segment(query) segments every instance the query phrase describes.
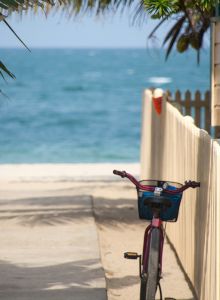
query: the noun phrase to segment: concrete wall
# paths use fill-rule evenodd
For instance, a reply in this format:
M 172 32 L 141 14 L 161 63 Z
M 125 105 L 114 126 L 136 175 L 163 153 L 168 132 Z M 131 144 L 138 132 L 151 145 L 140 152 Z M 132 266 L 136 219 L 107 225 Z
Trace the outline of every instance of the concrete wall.
M 213 141 L 205 131 L 198 128 L 194 125 L 190 117 L 184 117 L 170 104 L 163 100 L 163 107 L 161 115 L 157 114 L 153 106 L 151 93 L 148 89 L 144 94 L 143 99 L 142 132 L 141 157 L 141 179 L 157 179 L 173 181 L 184 183 L 185 180 L 195 180 L 201 182 L 201 189 L 190 189 L 185 192 L 181 206 L 178 221 L 175 223 L 169 223 L 167 227 L 168 236 L 175 248 L 181 262 L 195 289 L 198 299 L 203 300 L 220 300 L 220 147 L 218 143 Z

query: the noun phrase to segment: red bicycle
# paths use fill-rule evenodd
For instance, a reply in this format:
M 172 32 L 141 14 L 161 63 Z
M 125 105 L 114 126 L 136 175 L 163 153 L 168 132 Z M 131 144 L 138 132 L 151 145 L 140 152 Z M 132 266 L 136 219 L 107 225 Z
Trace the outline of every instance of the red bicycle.
M 139 218 L 150 221 L 150 223 L 146 229 L 144 235 L 143 252 L 141 256 L 134 252 L 128 252 L 124 253 L 124 257 L 128 259 L 139 259 L 140 289 L 140 300 L 155 300 L 157 290 L 159 287 L 160 299 L 162 300 L 162 290 L 160 285 L 160 281 L 162 273 L 162 259 L 165 230 L 163 226 L 163 221 L 167 222 L 176 222 L 177 220 L 183 191 L 189 188 L 195 188 L 200 186 L 200 182 L 190 181 L 186 181 L 184 185 L 179 183 L 156 180 L 148 180 L 138 181 L 130 174 L 124 171 L 113 170 L 113 174 L 128 178 L 136 187 L 138 195 L 138 206 Z M 173 298 L 165 298 L 168 300 Z

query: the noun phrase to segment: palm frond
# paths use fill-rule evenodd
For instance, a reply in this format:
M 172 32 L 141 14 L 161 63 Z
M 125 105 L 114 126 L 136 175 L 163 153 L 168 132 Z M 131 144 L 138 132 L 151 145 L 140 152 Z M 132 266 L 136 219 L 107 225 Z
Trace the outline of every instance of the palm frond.
M 135 24 L 139 24 L 137 25 L 143 24 L 146 20 L 148 16 L 146 12 L 145 7 L 144 0 L 142 0 L 135 6 L 134 11 L 132 18 L 132 23 L 133 25 Z
M 46 14 L 54 8 L 63 10 L 66 14 L 75 16 L 88 13 L 96 15 L 102 14 L 106 12 L 114 12 L 119 11 L 124 12 L 126 8 L 131 8 L 132 12 L 132 24 L 137 23 L 141 24 L 145 22 L 146 18 L 156 18 L 161 19 L 159 23 L 150 34 L 148 38 L 151 38 L 160 26 L 164 24 L 164 22 L 174 16 L 178 17 L 178 20 L 173 27 L 169 30 L 164 39 L 163 45 L 168 44 L 166 55 L 166 59 L 167 59 L 182 30 L 188 36 L 194 32 L 199 33 L 202 27 L 205 33 L 210 26 L 210 19 L 212 15 L 212 12 L 219 0 L 197 0 L 193 1 L 185 0 L 138 0 L 138 4 L 135 0 L 0 0 L 0 18 L 24 46 L 26 48 L 30 51 L 28 47 L 16 33 L 6 20 L 7 17 L 13 12 L 18 12 L 21 14 L 32 8 L 37 13 L 38 8 L 42 9 Z M 0 71 L 3 71 L 13 78 L 14 76 L 4 65 L 0 65 Z M 200 39 L 199 44 L 201 46 L 204 34 L 199 34 Z M 191 27 L 189 28 L 189 23 Z
M 0 69 L 3 71 L 12 78 L 15 79 L 16 78 L 14 74 L 10 72 L 7 68 L 2 62 L 1 60 L 0 63 Z M 2 73 L 1 76 L 2 74 L 4 78 L 4 76 L 2 72 L 0 73 Z
M 171 39 L 172 36 L 176 34 L 174 33 L 179 33 L 186 18 L 185 16 L 182 16 L 171 28 L 166 35 L 163 41 L 163 45 L 165 45 L 169 39 Z
M 6 25 L 13 33 L 17 38 L 24 46 L 27 50 L 31 52 L 31 51 L 28 47 L 21 39 L 16 33 L 13 29 L 5 19 L 3 19 L 3 21 Z
M 167 21 L 167 17 L 166 17 L 162 19 L 154 28 L 151 32 L 148 37 L 149 39 L 153 37 L 154 34 L 165 21 Z
M 0 71 L 0 74 L 4 81 L 6 82 L 6 80 L 2 71 Z
M 172 49 L 174 44 L 176 41 L 178 37 L 180 32 L 181 32 L 182 26 L 184 23 L 186 18 L 184 17 L 186 16 L 182 16 L 175 24 L 168 33 L 165 38 L 163 42 L 163 44 L 167 43 L 169 39 L 170 41 L 168 47 L 166 51 L 166 60 L 167 60 Z

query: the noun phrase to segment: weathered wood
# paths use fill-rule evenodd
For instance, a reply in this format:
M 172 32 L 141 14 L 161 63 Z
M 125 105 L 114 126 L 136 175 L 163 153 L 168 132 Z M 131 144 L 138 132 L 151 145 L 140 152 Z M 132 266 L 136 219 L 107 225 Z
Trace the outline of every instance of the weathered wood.
M 181 93 L 178 89 L 175 94 L 175 98 L 174 103 L 177 104 L 179 110 L 183 115 L 185 111 L 184 110 L 184 105 L 183 107 L 181 97 Z
M 208 91 L 207 90 L 204 96 L 204 100 L 202 99 L 201 92 L 197 90 L 194 95 L 194 99 L 192 99 L 192 96 L 190 91 L 188 90 L 185 92 L 184 99 L 181 98 L 181 93 L 178 89 L 174 95 L 174 99 L 172 99 L 172 94 L 167 91 L 167 92 L 169 96 L 169 100 L 168 101 L 178 108 L 183 115 L 189 115 L 195 118 L 195 124 L 199 127 L 205 129 L 210 135 L 211 131 L 211 115 L 210 92 Z M 217 128 L 216 133 L 217 131 L 219 135 L 218 129 Z M 205 119 L 204 121 L 203 119 L 203 115 Z
M 201 123 L 201 102 L 200 104 L 201 99 L 201 95 L 199 91 L 196 91 L 195 96 L 194 105 L 195 103 L 195 122 L 196 126 L 200 127 Z
M 220 126 L 215 126 L 214 129 L 214 138 L 216 139 L 220 139 Z
M 185 104 L 184 102 L 185 108 L 185 115 L 190 115 L 191 117 L 191 105 L 192 107 L 191 102 L 191 94 L 189 90 L 187 90 L 185 94 Z
M 172 99 L 172 95 L 171 91 L 167 90 L 166 93 L 168 101 L 171 99 Z
M 210 93 L 208 90 L 205 94 L 204 107 L 205 105 L 205 130 L 210 133 L 211 127 L 211 108 Z
M 166 89 L 165 96 L 167 101 L 173 104 L 174 100 L 173 102 L 173 99 L 171 91 L 167 90 Z

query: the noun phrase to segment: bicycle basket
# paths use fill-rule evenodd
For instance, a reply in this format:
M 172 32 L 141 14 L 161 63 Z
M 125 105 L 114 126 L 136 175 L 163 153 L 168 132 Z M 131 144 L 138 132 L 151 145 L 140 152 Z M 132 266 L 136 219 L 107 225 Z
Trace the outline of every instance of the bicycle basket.
M 163 192 L 162 192 L 161 196 L 166 196 L 171 202 L 171 206 L 166 208 L 160 212 L 160 218 L 162 221 L 175 222 L 176 222 L 178 218 L 179 208 L 181 201 L 182 197 L 182 193 L 174 194 L 170 194 Z M 153 214 L 152 209 L 148 206 L 144 205 L 144 199 L 154 196 L 154 192 L 146 191 L 139 189 L 137 189 L 138 195 L 138 207 L 139 217 L 140 219 L 151 220 L 153 219 Z M 182 184 L 173 182 L 162 181 L 154 180 L 143 180 L 139 182 L 142 183 L 140 184 L 155 187 L 161 187 L 165 184 L 167 185 L 166 189 L 170 190 L 174 190 L 182 187 Z

